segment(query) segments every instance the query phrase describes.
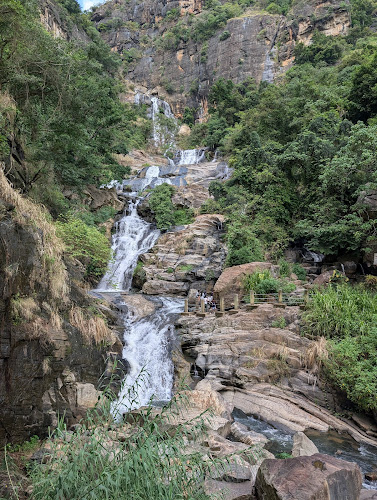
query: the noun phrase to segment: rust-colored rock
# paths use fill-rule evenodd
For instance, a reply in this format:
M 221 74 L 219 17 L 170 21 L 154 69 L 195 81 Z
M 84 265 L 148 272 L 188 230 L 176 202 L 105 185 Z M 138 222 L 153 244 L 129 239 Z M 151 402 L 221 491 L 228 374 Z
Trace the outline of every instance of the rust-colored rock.
M 361 472 L 357 464 L 348 462 L 324 454 L 316 454 L 311 456 L 300 457 L 284 460 L 265 460 L 259 468 L 255 484 L 256 495 L 258 500 L 359 500 L 362 481 Z

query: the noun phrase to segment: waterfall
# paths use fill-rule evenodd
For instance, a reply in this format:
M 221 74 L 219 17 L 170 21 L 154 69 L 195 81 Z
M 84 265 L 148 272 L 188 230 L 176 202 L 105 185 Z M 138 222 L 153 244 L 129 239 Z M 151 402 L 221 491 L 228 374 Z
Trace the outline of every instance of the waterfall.
M 144 104 L 149 107 L 148 117 L 152 120 L 153 126 L 152 134 L 153 140 L 155 146 L 165 145 L 174 146 L 175 132 L 177 128 L 177 121 L 173 113 L 172 113 L 170 105 L 165 101 L 155 96 L 151 97 L 147 94 L 135 92 L 134 103 L 137 105 Z M 170 124 L 162 122 L 160 117 L 161 115 L 170 120 Z
M 305 253 L 303 256 L 305 261 L 312 261 L 315 263 L 321 263 L 324 259 L 324 255 L 320 253 L 318 253 L 308 250 L 305 249 Z
M 178 165 L 194 165 L 199 163 L 205 160 L 205 149 L 191 149 L 189 150 L 179 150 L 176 155 L 176 160 Z
M 174 373 L 174 367 L 171 357 L 171 350 L 174 339 L 174 324 L 175 315 L 183 310 L 183 299 L 179 298 L 160 297 L 151 299 L 157 305 L 154 313 L 147 317 L 137 319 L 127 312 L 123 314 L 124 334 L 124 342 L 123 357 L 129 367 L 129 371 L 122 385 L 118 400 L 112 403 L 112 412 L 115 418 L 120 418 L 124 412 L 148 404 L 151 398 L 161 400 L 170 400 Z M 113 258 L 110 262 L 105 275 L 94 292 L 100 293 L 111 292 L 130 292 L 133 274 L 137 264 L 139 256 L 147 252 L 154 246 L 161 232 L 153 225 L 140 218 L 136 210 L 142 198 L 134 197 L 129 199 L 128 206 L 120 220 L 116 224 L 112 242 Z M 160 166 L 150 166 L 144 172 L 144 177 L 127 180 L 122 183 L 109 183 L 117 186 L 118 191 L 129 185 L 135 194 L 150 186 L 154 187 L 159 184 L 170 181 L 160 177 Z M 127 191 L 122 193 L 126 196 L 130 194 Z
M 175 316 L 183 310 L 183 299 L 161 297 L 152 301 L 162 303 L 155 313 L 149 317 L 134 320 L 133 318 L 126 315 L 124 319 L 125 329 L 125 345 L 123 351 L 123 357 L 127 362 L 130 368 L 124 381 L 117 401 L 113 403 L 113 414 L 116 418 L 128 411 L 148 404 L 152 398 L 156 401 L 168 401 L 171 397 L 174 373 L 174 367 L 171 357 L 171 351 L 174 341 L 174 330 L 173 323 Z
M 141 199 L 135 201 L 131 200 L 120 221 L 116 223 L 115 227 L 116 231 L 113 237 L 112 244 L 113 258 L 109 263 L 107 271 L 98 286 L 97 292 L 120 291 L 128 291 L 131 286 L 133 273 L 137 264 L 138 258 L 141 254 L 146 253 L 155 243 L 160 233 L 160 231 L 152 227 L 153 226 L 140 218 L 137 213 L 137 206 Z
M 264 67 L 261 80 L 269 83 L 273 83 L 274 79 L 274 62 L 272 58 L 271 59 L 271 54 L 273 57 L 273 50 L 267 52 L 265 60 Z

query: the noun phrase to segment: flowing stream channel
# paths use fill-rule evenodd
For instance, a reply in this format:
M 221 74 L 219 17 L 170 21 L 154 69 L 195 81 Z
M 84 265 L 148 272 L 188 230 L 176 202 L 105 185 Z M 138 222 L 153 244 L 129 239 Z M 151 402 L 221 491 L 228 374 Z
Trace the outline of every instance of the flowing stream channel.
M 357 443 L 352 437 L 347 434 L 340 434 L 336 431 L 322 432 L 312 430 L 304 432 L 314 443 L 317 447 L 320 453 L 326 454 L 352 462 L 357 463 L 364 474 L 377 469 L 377 448 L 369 445 Z M 251 430 L 258 432 L 266 436 L 270 440 L 266 447 L 269 451 L 275 454 L 280 453 L 291 453 L 293 442 L 293 436 L 290 434 L 274 427 L 268 423 L 256 418 L 252 416 L 245 415 L 241 410 L 235 409 L 233 415 L 235 420 L 245 425 Z M 363 488 L 377 490 L 377 481 L 367 481 L 364 476 L 363 483 Z
M 171 357 L 171 349 L 175 341 L 174 322 L 178 314 L 183 311 L 185 301 L 181 298 L 161 296 L 147 299 L 154 304 L 154 312 L 147 316 L 141 317 L 132 313 L 132 309 L 125 308 L 122 319 L 124 324 L 124 339 L 123 358 L 129 369 L 117 399 L 113 404 L 113 413 L 115 418 L 120 418 L 123 413 L 147 404 L 152 401 L 166 401 L 171 399 L 174 373 L 174 367 Z M 205 150 L 177 150 L 174 159 L 169 160 L 169 166 L 153 165 L 145 168 L 135 177 L 121 181 L 112 181 L 108 187 L 116 187 L 118 193 L 128 200 L 128 204 L 120 220 L 116 223 L 112 243 L 113 258 L 109 263 L 106 273 L 93 293 L 100 295 L 121 297 L 122 304 L 127 306 L 127 295 L 131 294 L 132 278 L 140 255 L 149 251 L 155 244 L 160 234 L 155 225 L 147 222 L 138 215 L 137 209 L 142 200 L 141 193 L 145 190 L 166 183 L 178 186 L 185 185 L 185 176 L 187 172 L 186 165 L 196 165 L 205 160 Z M 154 125 L 153 140 L 156 145 L 159 141 L 163 132 L 157 118 L 161 112 L 170 119 L 175 119 L 167 103 L 152 96 L 149 101 L 151 118 Z M 134 100 L 140 104 L 145 102 L 146 97 L 138 94 Z M 229 171 L 225 170 L 218 175 L 227 175 Z

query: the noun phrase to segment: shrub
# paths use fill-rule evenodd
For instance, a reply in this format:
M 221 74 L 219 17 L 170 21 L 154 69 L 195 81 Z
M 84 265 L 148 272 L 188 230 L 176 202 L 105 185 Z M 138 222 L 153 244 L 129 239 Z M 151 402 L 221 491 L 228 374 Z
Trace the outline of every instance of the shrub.
M 171 200 L 174 190 L 173 186 L 166 184 L 162 184 L 154 189 L 149 199 L 149 205 L 154 213 L 156 221 L 157 227 L 164 230 L 169 229 L 173 225 L 175 221 L 174 214 L 174 206 Z
M 172 202 L 172 196 L 174 192 L 174 187 L 168 184 L 162 184 L 154 189 L 149 199 L 149 205 L 155 216 L 157 227 L 160 229 L 165 230 L 175 225 L 184 225 L 192 223 L 193 221 L 194 214 L 192 209 L 185 208 L 177 209 Z
M 365 411 L 377 410 L 377 328 L 371 328 L 367 334 L 354 337 L 347 337 L 339 342 L 332 341 L 329 345 L 329 358 L 325 363 L 325 372 L 328 378 L 339 388 L 346 393 L 347 397 L 361 409 Z
M 192 223 L 194 220 L 194 213 L 192 209 L 187 208 L 183 208 L 181 209 L 176 209 L 174 213 L 174 224 L 177 225 L 186 225 Z
M 374 325 L 377 319 L 377 296 L 368 291 L 358 287 L 352 287 L 346 284 L 330 287 L 324 290 L 318 290 L 313 292 L 307 309 L 302 317 L 303 325 L 303 332 L 313 337 L 318 337 L 323 336 L 328 339 L 333 338 L 341 339 L 350 336 L 358 336 L 368 333 L 372 325 Z
M 262 245 L 252 230 L 246 227 L 240 220 L 236 220 L 231 224 L 227 226 L 227 232 L 226 237 L 228 248 L 228 255 L 226 261 L 226 266 L 228 267 L 242 264 L 250 262 L 259 262 L 264 260 Z
M 284 317 L 281 317 L 277 319 L 273 321 L 272 320 L 271 326 L 275 328 L 279 328 L 284 329 L 286 326 L 286 321 Z
M 371 275 L 366 275 L 364 281 L 364 287 L 368 289 L 373 291 L 377 291 L 377 276 Z
M 223 41 L 227 39 L 231 36 L 229 31 L 226 30 L 220 35 L 219 40 L 222 41 Z
M 108 239 L 95 227 L 87 225 L 81 220 L 69 214 L 56 223 L 57 235 L 62 238 L 66 246 L 67 253 L 76 258 L 86 266 L 86 276 L 93 282 L 99 279 L 104 273 L 111 255 L 110 245 Z
M 377 330 L 375 326 L 377 318 L 377 296 L 362 287 L 351 287 L 347 283 L 314 292 L 307 309 L 302 318 L 303 324 L 303 331 L 307 336 L 317 337 L 321 336 L 330 339 L 327 343 L 328 357 L 320 360 L 323 364 L 325 376 L 339 389 L 345 392 L 348 398 L 363 411 L 376 410 L 377 406 L 376 394 L 377 388 Z
M 292 266 L 292 273 L 296 274 L 297 278 L 303 281 L 306 280 L 306 271 L 300 264 L 296 263 L 295 262 Z
M 287 280 L 274 278 L 269 270 L 265 270 L 261 271 L 256 271 L 251 274 L 246 275 L 243 280 L 243 285 L 244 289 L 248 292 L 252 290 L 258 294 L 264 294 L 277 293 L 280 289 L 285 293 L 290 293 L 295 289 L 295 285 L 293 283 L 289 283 Z

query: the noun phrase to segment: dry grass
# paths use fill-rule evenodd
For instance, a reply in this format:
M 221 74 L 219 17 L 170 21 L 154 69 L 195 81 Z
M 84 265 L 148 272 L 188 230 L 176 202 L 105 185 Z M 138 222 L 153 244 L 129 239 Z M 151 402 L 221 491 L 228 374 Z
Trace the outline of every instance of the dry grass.
M 53 299 L 65 302 L 68 300 L 68 295 L 69 289 L 67 272 L 62 259 L 64 248 L 63 242 L 57 237 L 54 226 L 50 219 L 48 212 L 41 206 L 33 203 L 29 200 L 23 197 L 11 187 L 4 174 L 4 164 L 0 164 L 0 197 L 6 202 L 15 206 L 14 220 L 24 226 L 32 226 L 35 230 L 35 237 L 39 239 L 38 250 L 42 266 L 42 269 L 35 270 L 34 280 L 43 281 L 48 284 L 51 295 Z
M 29 341 L 38 340 L 40 344 L 43 348 L 46 348 L 53 343 L 53 331 L 50 324 L 41 318 L 37 316 L 32 322 L 28 323 L 25 329 L 26 337 Z
M 23 298 L 17 299 L 12 300 L 12 316 L 17 320 L 32 321 L 34 318 L 36 313 L 39 309 L 38 305 L 32 297 Z
M 305 359 L 305 366 L 311 373 L 315 374 L 319 374 L 322 368 L 324 360 L 328 359 L 327 341 L 323 336 L 314 341 L 311 345 L 306 352 Z
M 289 348 L 284 344 L 280 346 L 276 354 L 276 357 L 280 360 L 286 362 L 290 352 Z
M 78 307 L 74 307 L 70 311 L 69 318 L 70 323 L 79 330 L 86 344 L 90 344 L 93 342 L 96 344 L 104 343 L 112 345 L 116 342 L 116 336 L 108 327 L 103 319 L 96 315 L 87 319 L 82 309 Z

